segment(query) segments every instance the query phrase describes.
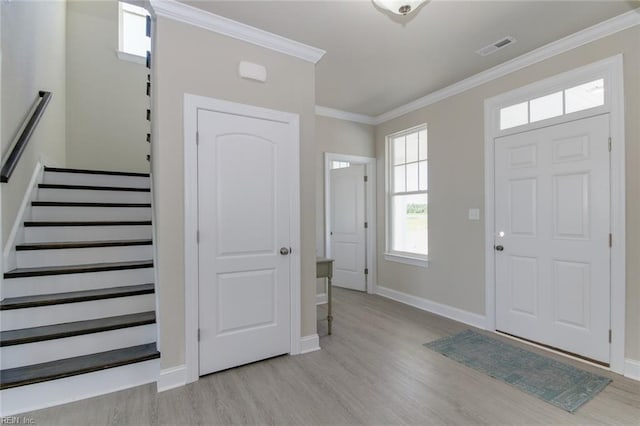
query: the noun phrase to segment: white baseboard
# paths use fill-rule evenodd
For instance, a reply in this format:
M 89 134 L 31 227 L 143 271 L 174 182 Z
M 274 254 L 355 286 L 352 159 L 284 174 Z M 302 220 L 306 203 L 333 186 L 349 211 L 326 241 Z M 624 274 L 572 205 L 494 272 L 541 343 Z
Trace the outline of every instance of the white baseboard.
M 299 354 L 303 354 L 313 352 L 321 349 L 319 343 L 319 338 L 318 334 L 309 335 L 301 337 L 300 342 L 300 350 Z
M 186 370 L 186 365 L 181 365 L 179 366 L 173 367 L 161 370 L 157 383 L 157 391 L 161 392 L 165 391 L 186 385 L 187 381 Z
M 625 359 L 625 365 L 624 376 L 631 379 L 640 381 L 640 361 L 629 359 Z
M 328 300 L 328 298 L 327 293 L 321 293 L 316 295 L 316 305 L 326 304 Z
M 3 252 L 4 257 L 3 262 L 5 272 L 17 267 L 16 254 L 15 249 L 16 241 L 20 235 L 18 234 L 23 228 L 23 224 L 30 214 L 31 206 L 31 202 L 34 198 L 38 184 L 42 183 L 44 170 L 43 163 L 38 161 L 35 166 L 29 183 L 19 208 L 13 225 Z
M 460 322 L 482 329 L 486 329 L 486 317 L 481 315 L 450 306 L 446 305 L 423 298 L 381 286 L 377 286 L 377 294 L 383 297 L 397 301 L 417 308 L 438 315 Z

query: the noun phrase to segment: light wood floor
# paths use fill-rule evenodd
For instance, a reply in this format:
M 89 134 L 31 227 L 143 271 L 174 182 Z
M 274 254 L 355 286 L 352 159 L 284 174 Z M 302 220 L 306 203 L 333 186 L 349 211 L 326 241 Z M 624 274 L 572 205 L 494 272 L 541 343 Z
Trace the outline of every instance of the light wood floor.
M 614 379 L 613 383 L 573 415 L 423 347 L 423 343 L 464 330 L 467 326 L 376 296 L 336 289 L 334 334 L 326 337 L 326 321 L 319 322 L 322 350 L 301 356 L 283 356 L 204 377 L 191 385 L 158 394 L 152 384 L 62 406 L 26 414 L 34 418 L 36 425 L 199 424 L 404 424 L 505 425 L 528 424 L 623 424 L 640 425 L 640 383 L 588 365 L 555 357 Z M 322 318 L 326 310 L 319 306 L 318 317 Z

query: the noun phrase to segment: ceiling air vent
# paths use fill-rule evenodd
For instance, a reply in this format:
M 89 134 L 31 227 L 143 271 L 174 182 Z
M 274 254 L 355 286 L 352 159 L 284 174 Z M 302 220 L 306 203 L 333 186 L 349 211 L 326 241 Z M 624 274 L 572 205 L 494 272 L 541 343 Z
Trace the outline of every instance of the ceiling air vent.
M 476 51 L 476 53 L 482 56 L 486 56 L 495 52 L 503 48 L 516 42 L 515 38 L 511 36 L 507 36 L 495 42 Z

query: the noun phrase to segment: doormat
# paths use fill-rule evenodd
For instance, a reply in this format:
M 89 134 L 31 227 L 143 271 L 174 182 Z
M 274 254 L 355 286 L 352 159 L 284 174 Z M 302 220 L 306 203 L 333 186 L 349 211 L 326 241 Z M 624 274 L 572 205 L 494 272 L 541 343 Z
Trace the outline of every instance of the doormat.
M 482 372 L 567 411 L 573 412 L 590 400 L 607 386 L 612 381 L 608 378 L 585 371 L 549 358 L 469 330 L 457 334 L 424 344 L 428 348 L 467 366 Z

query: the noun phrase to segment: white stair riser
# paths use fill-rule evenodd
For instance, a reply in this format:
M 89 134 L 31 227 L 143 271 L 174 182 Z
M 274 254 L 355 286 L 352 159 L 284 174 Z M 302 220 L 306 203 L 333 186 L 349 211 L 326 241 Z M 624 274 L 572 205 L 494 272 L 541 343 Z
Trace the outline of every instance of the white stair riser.
M 26 243 L 39 242 L 81 241 L 127 240 L 138 239 L 152 239 L 152 229 L 151 225 L 137 225 L 135 226 L 78 226 L 60 227 L 56 226 L 52 227 L 28 227 L 24 228 L 24 238 Z
M 130 388 L 144 384 L 156 382 L 159 375 L 160 367 L 159 359 L 152 360 L 94 372 L 51 381 L 13 388 L 0 391 L 0 416 L 9 416 L 67 403 Z
M 157 337 L 157 329 L 156 324 L 147 324 L 149 325 L 138 326 L 102 332 L 45 341 L 4 347 L 0 348 L 1 369 L 6 369 L 47 362 L 62 359 L 85 355 L 155 342 Z
M 109 317 L 151 311 L 155 311 L 155 294 L 150 294 L 109 299 L 57 305 L 0 311 L 0 322 L 2 331 L 35 327 Z
M 84 220 L 89 221 L 112 220 L 116 221 L 121 220 L 151 220 L 151 208 L 145 207 L 77 207 L 57 206 L 53 207 L 49 206 L 33 206 L 31 210 L 32 220 L 55 221 L 75 221 Z
M 92 264 L 104 262 L 117 262 L 147 260 L 153 258 L 152 245 L 143 245 L 139 246 L 98 247 L 86 248 L 60 249 L 16 251 L 17 266 L 20 268 L 73 265 Z
M 151 203 L 150 192 L 126 191 L 84 190 L 74 189 L 64 189 L 42 188 L 38 190 L 37 200 L 42 201 L 77 202 L 106 202 Z
M 99 186 L 130 187 L 148 188 L 150 185 L 150 181 L 149 177 L 124 176 L 114 175 L 89 174 L 75 173 L 49 172 L 45 172 L 43 183 L 48 184 L 80 185 Z
M 149 283 L 154 283 L 154 276 L 153 267 L 136 269 L 70 274 L 52 275 L 35 277 L 13 278 L 4 278 L 3 283 L 3 298 L 16 297 L 58 293 L 116 287 Z

